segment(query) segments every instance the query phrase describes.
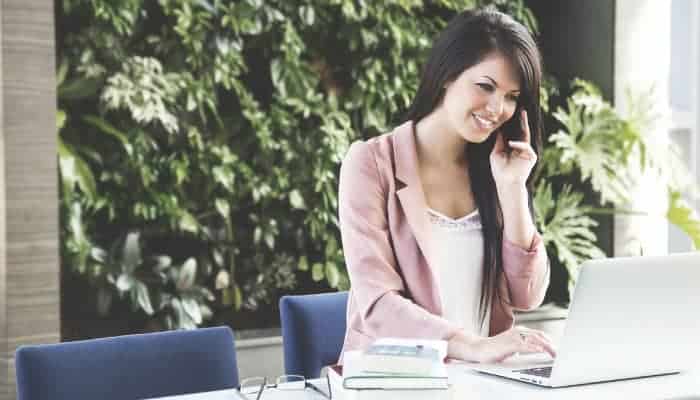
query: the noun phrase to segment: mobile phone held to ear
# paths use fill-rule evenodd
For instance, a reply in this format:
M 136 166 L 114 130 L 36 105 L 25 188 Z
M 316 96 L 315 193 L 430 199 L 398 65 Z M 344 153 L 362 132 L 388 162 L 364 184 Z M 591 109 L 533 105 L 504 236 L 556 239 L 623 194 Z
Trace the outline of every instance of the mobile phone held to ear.
M 521 113 L 523 108 L 519 105 L 516 109 L 512 117 L 507 121 L 503 124 L 502 131 L 506 146 L 510 151 L 509 141 L 520 141 L 524 140 L 524 133 L 521 126 Z

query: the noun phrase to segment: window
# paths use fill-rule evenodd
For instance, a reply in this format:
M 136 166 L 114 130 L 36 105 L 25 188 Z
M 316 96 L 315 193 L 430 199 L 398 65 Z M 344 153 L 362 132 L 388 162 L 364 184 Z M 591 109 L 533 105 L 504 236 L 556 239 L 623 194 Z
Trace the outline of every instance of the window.
M 700 130 L 700 80 L 698 76 L 700 64 L 700 3 L 695 0 L 672 0 L 671 15 L 671 59 L 668 84 L 671 115 L 671 140 L 676 143 L 681 150 L 683 158 L 693 175 L 697 178 L 700 167 L 700 141 L 698 137 Z M 690 239 L 678 228 L 669 223 L 669 252 L 691 251 L 692 247 Z M 693 204 L 698 207 L 700 202 Z

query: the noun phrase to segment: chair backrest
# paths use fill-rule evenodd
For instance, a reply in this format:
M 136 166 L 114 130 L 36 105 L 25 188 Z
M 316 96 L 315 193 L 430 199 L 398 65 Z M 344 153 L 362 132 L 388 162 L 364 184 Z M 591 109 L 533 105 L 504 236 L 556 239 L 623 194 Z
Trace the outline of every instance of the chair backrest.
M 285 371 L 288 374 L 302 375 L 308 378 L 317 378 L 322 367 L 337 362 L 341 352 L 346 328 L 346 312 L 348 297 L 348 292 L 319 294 L 294 296 L 285 296 L 280 299 L 280 311 L 283 340 Z
M 173 331 L 123 336 L 46 345 L 22 346 L 16 352 L 17 400 L 74 400 L 79 399 L 128 400 L 234 388 L 238 386 L 238 371 L 232 331 L 227 326 L 186 331 Z

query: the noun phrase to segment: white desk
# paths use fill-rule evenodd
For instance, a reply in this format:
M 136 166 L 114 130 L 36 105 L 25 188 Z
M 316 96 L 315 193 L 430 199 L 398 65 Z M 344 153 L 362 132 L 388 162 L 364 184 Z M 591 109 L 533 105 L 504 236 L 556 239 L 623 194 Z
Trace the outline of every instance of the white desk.
M 193 394 L 174 396 L 162 397 L 149 400 L 249 400 L 240 395 L 237 390 L 231 389 L 225 390 L 208 392 Z M 317 392 L 312 390 L 298 391 L 282 391 L 274 389 L 265 389 L 260 400 L 329 400 Z M 250 398 L 254 400 L 255 396 Z
M 549 389 L 474 372 L 467 365 L 449 365 L 450 381 L 450 398 L 456 400 L 468 400 L 515 399 L 519 400 L 576 399 L 598 400 L 628 398 L 638 400 L 660 400 L 683 400 L 700 399 L 700 370 L 673 375 L 579 386 L 566 388 Z M 272 389 L 266 389 L 260 400 L 326 400 L 323 396 L 314 391 L 280 391 Z M 220 391 L 179 396 L 165 397 L 158 400 L 242 400 L 235 390 Z M 414 400 L 421 399 L 430 400 L 431 396 L 427 392 L 424 397 L 417 391 L 406 392 L 396 391 L 386 391 L 385 400 Z
M 480 400 L 513 398 L 518 400 L 577 399 L 592 399 L 596 400 L 628 398 L 637 400 L 646 399 L 672 399 L 681 400 L 700 399 L 700 371 L 664 376 L 612 382 L 577 386 L 573 387 L 550 389 L 475 372 L 465 366 L 457 365 L 450 369 L 450 380 L 453 385 L 453 399 L 469 399 Z

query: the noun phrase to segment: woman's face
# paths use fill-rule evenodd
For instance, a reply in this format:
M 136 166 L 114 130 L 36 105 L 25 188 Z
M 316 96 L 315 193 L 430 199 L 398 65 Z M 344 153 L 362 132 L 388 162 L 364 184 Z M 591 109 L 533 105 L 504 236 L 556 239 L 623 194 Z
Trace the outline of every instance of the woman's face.
M 516 72 L 512 65 L 504 56 L 497 52 L 493 52 L 486 56 L 480 63 L 476 64 L 462 72 L 457 79 L 447 84 L 445 96 L 441 105 L 444 109 L 450 127 L 468 142 L 480 143 L 486 140 L 494 131 L 511 118 L 516 111 L 520 87 Z

